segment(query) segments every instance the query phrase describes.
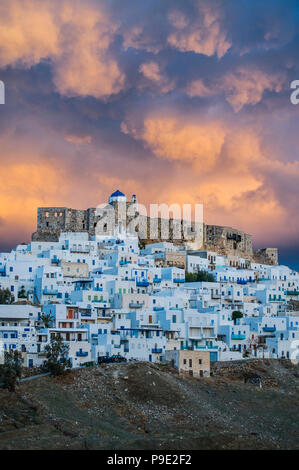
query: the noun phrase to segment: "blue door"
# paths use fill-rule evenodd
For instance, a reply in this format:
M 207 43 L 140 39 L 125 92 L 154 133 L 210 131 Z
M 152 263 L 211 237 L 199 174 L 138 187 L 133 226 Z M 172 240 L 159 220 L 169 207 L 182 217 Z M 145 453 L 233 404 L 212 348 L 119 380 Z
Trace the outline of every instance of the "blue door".
M 32 368 L 33 366 L 33 359 L 29 359 L 29 368 Z
M 210 352 L 210 361 L 217 361 L 218 359 L 218 353 L 216 352 Z

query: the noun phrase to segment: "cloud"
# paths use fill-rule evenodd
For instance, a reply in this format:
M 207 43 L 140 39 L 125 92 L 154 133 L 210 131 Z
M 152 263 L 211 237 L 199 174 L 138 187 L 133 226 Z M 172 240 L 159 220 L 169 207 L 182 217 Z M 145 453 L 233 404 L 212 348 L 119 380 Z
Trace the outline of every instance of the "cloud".
M 169 13 L 168 18 L 169 22 L 172 26 L 173 30 L 168 37 L 168 43 L 173 47 L 183 52 L 191 51 L 200 54 L 212 56 L 216 53 L 219 59 L 224 56 L 231 46 L 231 41 L 227 38 L 227 33 L 224 29 L 222 21 L 222 13 L 219 2 L 213 2 L 209 4 L 205 2 L 196 2 L 197 12 L 194 19 L 189 18 L 180 10 L 174 10 Z
M 140 115 L 126 119 L 122 126 L 124 132 L 143 142 L 145 147 L 149 148 L 157 158 L 173 162 L 177 169 L 176 177 L 170 181 L 166 178 L 164 192 L 167 202 L 203 202 L 207 212 L 205 218 L 207 222 L 234 226 L 257 234 L 259 240 L 264 240 L 268 237 L 278 242 L 290 217 L 296 217 L 296 202 L 298 195 L 299 162 L 285 163 L 265 152 L 260 133 L 255 126 L 233 121 L 220 116 L 216 119 L 194 115 L 187 118 L 177 109 L 164 110 L 145 113 L 142 123 Z M 297 230 L 297 222 L 293 222 L 288 235 L 294 240 Z
M 187 87 L 187 94 L 191 97 L 199 96 L 204 97 L 210 97 L 219 94 L 223 94 L 234 110 L 236 112 L 240 111 L 246 104 L 255 105 L 261 101 L 265 91 L 272 91 L 277 93 L 282 90 L 285 79 L 284 73 L 268 73 L 255 67 L 246 66 L 244 67 L 239 67 L 232 72 L 225 73 L 223 77 L 217 79 L 208 86 L 201 79 L 192 81 Z
M 66 141 L 70 143 L 76 144 L 77 145 L 84 144 L 88 143 L 87 144 L 91 143 L 92 139 L 93 138 L 89 135 L 84 136 L 72 135 L 66 135 L 65 138 Z
M 1 45 L 0 56 L 0 66 L 4 67 L 8 65 L 29 67 L 36 64 L 45 59 L 50 60 L 53 66 L 53 79 L 58 92 L 68 96 L 93 96 L 97 98 L 104 98 L 117 93 L 124 88 L 125 77 L 109 48 L 114 40 L 118 25 L 111 20 L 104 6 L 104 2 L 97 3 L 91 0 L 87 0 L 83 3 L 79 0 L 46 0 L 41 3 L 37 0 L 14 0 L 1 6 L 0 15 L 2 19 L 0 30 Z
M 170 117 L 150 117 L 145 119 L 141 137 L 154 154 L 161 158 L 177 161 L 196 162 L 197 166 L 201 168 L 201 170 L 206 172 L 212 168 L 219 155 L 224 139 L 225 134 L 223 129 L 220 125 L 203 122 L 200 124 L 189 122 L 169 116 Z
M 139 70 L 148 81 L 155 91 L 156 91 L 158 87 L 160 93 L 167 93 L 174 89 L 175 85 L 174 81 L 169 79 L 167 75 L 162 72 L 159 64 L 153 61 L 149 61 L 151 62 L 144 63 L 140 65 Z
M 144 50 L 156 54 L 160 52 L 163 47 L 151 33 L 145 30 L 143 25 L 135 25 L 128 29 L 123 31 L 123 46 L 125 50 L 132 48 L 139 50 Z
M 59 205 L 82 208 L 91 207 L 106 200 L 113 189 L 120 188 L 128 194 L 136 193 L 140 202 L 205 202 L 205 221 L 238 227 L 253 234 L 258 243 L 287 243 L 298 238 L 298 175 L 299 146 L 297 126 L 299 106 L 289 104 L 288 83 L 299 76 L 296 0 L 289 0 L 288 9 L 282 0 L 272 0 L 270 10 L 261 2 L 225 2 L 218 0 L 152 0 L 148 3 L 124 0 L 11 0 L 0 3 L 0 73 L 6 87 L 6 104 L 0 115 L 1 206 L 1 241 L 12 244 L 29 237 L 35 226 L 37 205 Z

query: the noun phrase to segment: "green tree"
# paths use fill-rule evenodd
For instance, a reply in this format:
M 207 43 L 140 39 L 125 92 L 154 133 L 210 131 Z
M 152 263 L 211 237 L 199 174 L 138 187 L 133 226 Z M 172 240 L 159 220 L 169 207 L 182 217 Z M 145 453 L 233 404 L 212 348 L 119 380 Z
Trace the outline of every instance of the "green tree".
M 9 289 L 0 289 L 0 304 L 10 304 L 14 301 L 14 297 L 10 291 Z
M 54 320 L 53 316 L 49 313 L 48 314 L 43 312 L 41 316 L 41 319 L 44 324 L 45 328 L 50 328 L 52 325 L 53 320 Z
M 234 322 L 235 325 L 236 323 L 236 319 L 244 317 L 243 316 L 243 315 L 241 311 L 236 310 L 232 312 L 232 319 Z
M 23 299 L 27 298 L 25 287 L 22 284 L 20 291 L 18 292 L 18 296 L 19 300 L 21 298 L 25 298 Z
M 6 388 L 13 392 L 15 388 L 18 378 L 21 378 L 22 372 L 22 355 L 20 351 L 14 350 L 8 350 L 10 351 L 5 351 L 4 356 L 4 364 L 0 364 L 0 382 L 4 382 Z
M 210 273 L 206 271 L 201 270 L 195 273 L 186 273 L 185 277 L 185 281 L 188 282 L 215 282 L 215 278 L 214 278 L 213 274 Z
M 52 337 L 49 345 L 46 345 L 45 350 L 47 359 L 44 364 L 44 368 L 48 371 L 55 375 L 59 375 L 63 374 L 66 370 L 71 368 L 71 363 L 68 358 L 69 346 L 64 343 L 62 338 L 60 334 Z

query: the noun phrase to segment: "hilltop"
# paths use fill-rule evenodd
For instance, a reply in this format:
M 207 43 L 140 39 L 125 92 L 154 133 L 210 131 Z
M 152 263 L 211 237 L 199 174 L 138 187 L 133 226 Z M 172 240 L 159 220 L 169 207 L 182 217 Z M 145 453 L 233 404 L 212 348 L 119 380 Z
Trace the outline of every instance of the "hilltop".
M 73 370 L 63 377 L 44 377 L 20 384 L 15 394 L 0 388 L 0 449 L 291 449 L 298 448 L 298 367 L 286 360 L 254 360 L 235 363 L 215 364 L 212 377 L 199 379 L 181 377 L 169 365 L 156 365 L 145 362 L 105 365 L 77 370 Z M 262 389 L 243 379 L 257 376 L 261 378 Z

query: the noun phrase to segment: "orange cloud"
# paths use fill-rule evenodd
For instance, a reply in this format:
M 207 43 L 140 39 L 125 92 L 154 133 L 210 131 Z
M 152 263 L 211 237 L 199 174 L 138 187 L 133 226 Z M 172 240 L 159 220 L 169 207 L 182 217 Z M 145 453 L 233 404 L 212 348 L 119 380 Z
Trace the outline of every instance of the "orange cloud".
M 148 147 L 160 158 L 177 161 L 196 162 L 198 168 L 205 172 L 210 170 L 214 165 L 220 153 L 221 148 L 224 142 L 225 130 L 220 124 L 205 122 L 198 124 L 186 121 L 186 119 L 179 119 L 171 116 L 159 117 L 153 117 L 147 117 L 144 121 L 143 128 L 140 132 L 132 127 L 128 127 L 127 123 L 122 123 L 122 130 L 126 133 L 131 133 L 138 138 L 142 138 Z
M 146 79 L 151 82 L 151 85 L 153 85 L 155 90 L 158 88 L 160 93 L 166 93 L 170 91 L 174 88 L 174 81 L 169 79 L 160 69 L 159 64 L 153 61 L 142 64 L 139 68 L 139 71 L 143 74 Z
M 199 54 L 203 54 L 209 56 L 216 54 L 219 58 L 223 57 L 231 46 L 231 42 L 228 40 L 226 32 L 222 30 L 221 21 L 221 12 L 219 6 L 197 3 L 198 13 L 195 21 L 191 21 L 186 18 L 184 14 L 177 10 L 173 10 L 168 16 L 168 20 L 175 30 L 168 35 L 168 43 L 173 47 L 183 52 L 192 51 Z
M 281 74 L 270 74 L 256 68 L 257 67 L 240 67 L 233 72 L 229 72 L 215 83 L 211 83 L 210 87 L 207 87 L 202 80 L 195 80 L 191 82 L 187 88 L 187 94 L 191 97 L 198 96 L 207 97 L 223 93 L 235 112 L 240 111 L 245 104 L 254 105 L 261 101 L 264 91 L 270 91 L 281 92 L 285 77 Z
M 109 48 L 114 39 L 118 26 L 112 22 L 102 4 L 96 4 L 89 0 L 84 2 L 76 0 L 45 0 L 41 3 L 37 0 L 16 0 L 0 5 L 1 24 L 0 29 L 0 66 L 21 64 L 28 67 L 38 63 L 43 59 L 50 59 L 53 65 L 54 75 L 54 82 L 59 93 L 70 96 L 91 95 L 101 99 L 117 93 L 124 87 L 125 75 L 120 71 L 117 61 L 110 55 Z
M 148 35 L 146 35 L 142 26 L 137 25 L 130 28 L 130 29 L 123 31 L 123 46 L 126 51 L 130 47 L 137 49 L 143 49 L 149 52 L 156 54 L 161 50 L 161 45 L 159 45 Z
M 77 145 L 88 143 L 88 144 L 91 143 L 92 139 L 93 138 L 89 135 L 84 136 L 72 135 L 66 135 L 65 138 L 66 141 Z
M 6 240 L 15 239 L 17 243 L 25 240 L 19 238 L 21 236 L 25 238 L 29 241 L 31 233 L 36 226 L 36 219 L 37 207 L 47 205 L 50 201 L 52 205 L 61 203 L 67 192 L 65 183 L 67 176 L 64 172 L 55 167 L 50 164 L 43 163 L 36 165 L 29 163 L 24 163 L 6 164 L 2 163 L 2 170 L 0 174 L 0 210 L 1 218 L 4 222 L 0 227 L 0 240 Z
M 159 190 L 159 198 L 168 203 L 204 203 L 205 221 L 211 223 L 232 225 L 257 235 L 260 241 L 269 238 L 278 240 L 285 232 L 285 226 L 292 210 L 288 203 L 284 201 L 277 185 L 272 183 L 275 178 L 286 182 L 295 181 L 299 178 L 299 163 L 284 163 L 267 154 L 261 144 L 259 135 L 253 128 L 243 128 L 241 124 L 234 125 L 218 120 L 194 118 L 182 116 L 172 110 L 167 113 L 166 111 L 145 116 L 141 125 L 139 116 L 135 124 L 132 118 L 126 120 L 122 127 L 123 131 L 144 142 L 159 159 L 164 159 L 172 162 L 176 169 L 170 178 L 165 178 Z M 292 237 L 296 233 L 292 227 Z

